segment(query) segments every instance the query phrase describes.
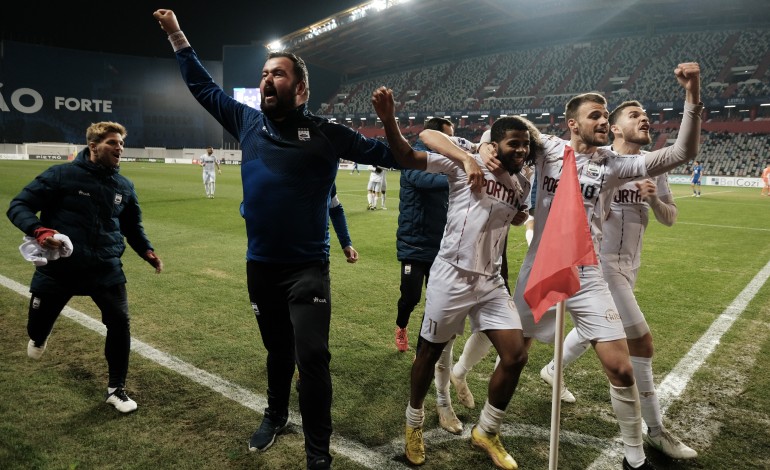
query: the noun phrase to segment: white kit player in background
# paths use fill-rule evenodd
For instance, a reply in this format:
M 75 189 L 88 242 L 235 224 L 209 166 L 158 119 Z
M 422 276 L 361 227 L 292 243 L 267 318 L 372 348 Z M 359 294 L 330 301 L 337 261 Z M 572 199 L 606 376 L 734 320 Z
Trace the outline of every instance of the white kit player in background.
M 203 169 L 203 182 L 207 198 L 213 199 L 214 197 L 216 181 L 216 174 L 214 170 L 216 165 L 217 172 L 221 175 L 221 168 L 219 162 L 213 154 L 213 147 L 207 147 L 207 153 L 202 155 L 199 159 L 199 164 Z
M 374 166 L 371 172 L 367 187 L 368 210 L 376 210 L 378 201 L 380 198 L 382 202 L 381 209 L 386 210 L 384 192 L 386 183 L 385 180 L 385 176 L 386 170 L 383 168 L 378 166 Z
M 469 185 L 470 174 L 467 167 L 481 164 L 479 155 L 466 155 L 456 144 L 470 151 L 474 145 L 463 139 L 452 139 L 439 131 L 425 130 L 419 136 L 427 147 L 439 150 L 454 161 L 435 153 L 415 151 L 402 136 L 395 117 L 392 91 L 383 87 L 373 92 L 372 101 L 385 129 L 389 145 L 400 164 L 430 172 L 446 174 L 449 184 L 449 202 L 446 227 L 439 252 L 430 270 L 430 280 L 427 287 L 425 311 L 416 356 L 411 372 L 409 404 L 406 411 L 405 456 L 412 465 L 421 465 L 426 461 L 423 437 L 424 401 L 434 374 L 440 374 L 434 367 L 452 339 L 463 331 L 466 318 L 470 319 L 472 331 L 485 331 L 500 356 L 500 362 L 490 380 L 488 398 L 480 414 L 479 423 L 471 429 L 471 444 L 485 450 L 498 468 L 517 469 L 517 464 L 501 443 L 499 433 L 505 410 L 511 399 L 526 361 L 526 355 L 520 322 L 501 274 L 502 250 L 511 224 L 521 224 L 526 220 L 530 188 L 529 180 L 520 172 L 525 164 L 532 161 L 539 145 L 538 131 L 531 123 L 517 116 L 497 119 L 492 128 L 492 146 L 499 152 L 502 167 L 493 172 L 482 165 L 483 185 L 480 191 L 474 192 Z M 448 372 L 445 368 L 443 382 L 448 386 Z
M 545 151 L 536 161 L 537 192 L 536 196 L 534 236 L 518 277 L 514 297 L 528 347 L 533 339 L 553 344 L 555 335 L 555 316 L 552 309 L 536 323 L 530 308 L 523 296 L 560 178 L 565 147 L 569 145 L 575 150 L 578 175 L 585 209 L 595 249 L 598 253 L 605 207 L 609 206 L 614 190 L 629 181 L 660 175 L 694 158 L 698 154 L 702 105 L 700 101 L 700 69 L 697 63 L 680 63 L 673 72 L 686 94 L 680 132 L 674 145 L 643 155 L 617 155 L 607 148 L 609 127 L 606 99 L 597 93 L 587 93 L 574 97 L 567 103 L 565 114 L 571 138 L 568 142 L 554 136 L 543 136 Z M 581 266 L 579 272 L 581 289 L 565 302 L 581 339 L 591 342 L 609 380 L 611 402 L 619 424 L 624 448 L 623 469 L 653 468 L 646 458 L 642 444 L 642 421 L 639 396 L 635 382 L 623 325 L 599 266 Z M 484 145 L 480 150 L 488 167 L 494 168 L 492 146 Z M 552 384 L 553 378 L 546 373 L 540 377 Z
M 659 400 L 655 390 L 652 368 L 653 344 L 652 334 L 633 292 L 641 262 L 642 241 L 648 222 L 650 208 L 658 221 L 668 227 L 675 223 L 678 211 L 667 180 L 667 173 L 654 178 L 623 184 L 615 193 L 603 223 L 600 253 L 601 268 L 621 318 L 626 335 L 635 380 L 640 397 L 642 418 L 649 428 L 644 441 L 673 459 L 693 459 L 698 453 L 673 436 L 663 425 Z M 651 143 L 648 117 L 640 103 L 636 101 L 627 101 L 620 104 L 609 116 L 610 129 L 614 137 L 611 149 L 619 155 L 643 155 L 641 147 Z M 586 351 L 590 343 L 581 339 L 574 328 L 565 338 L 563 358 L 565 367 L 572 363 Z M 541 377 L 545 374 L 553 375 L 554 365 L 552 360 L 541 372 Z M 575 397 L 564 388 L 562 394 Z

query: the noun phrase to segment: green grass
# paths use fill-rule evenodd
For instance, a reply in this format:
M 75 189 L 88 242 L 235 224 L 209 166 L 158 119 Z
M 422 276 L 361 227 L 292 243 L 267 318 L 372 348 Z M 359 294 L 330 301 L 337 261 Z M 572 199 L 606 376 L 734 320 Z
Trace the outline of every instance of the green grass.
M 63 317 L 57 323 L 43 359 L 37 363 L 25 358 L 27 298 L 0 287 L 0 468 L 302 468 L 304 464 L 303 435 L 294 430 L 263 455 L 246 452 L 246 440 L 262 418 L 259 414 L 133 353 L 127 387 L 139 404 L 138 412 L 123 417 L 102 402 L 106 379 L 102 337 Z M 240 168 L 227 166 L 218 178 L 216 199 L 206 200 L 198 166 L 125 163 L 122 172 L 135 182 L 143 210 L 146 230 L 166 268 L 159 276 L 129 249 L 123 259 L 127 276 L 134 338 L 261 395 L 265 390 L 265 355 L 245 288 L 245 232 L 237 207 L 241 199 Z M 336 182 L 360 261 L 354 265 L 348 264 L 332 236 L 332 370 L 334 385 L 333 415 L 335 435 L 374 448 L 388 445 L 402 436 L 413 352 L 397 353 L 393 340 L 399 273 L 395 250 L 398 198 L 398 173 L 389 173 L 388 211 L 366 211 L 367 171 L 358 176 L 341 171 Z M 770 258 L 770 198 L 759 197 L 759 190 L 704 187 L 703 198 L 679 197 L 679 222 L 671 228 L 650 224 L 636 294 L 655 336 L 655 378 L 661 381 Z M 765 285 L 691 382 L 680 400 L 671 405 L 665 423 L 701 454 L 694 463 L 671 462 L 650 450 L 649 455 L 660 468 L 767 468 L 770 461 L 770 373 L 770 287 Z M 579 402 L 562 407 L 562 430 L 610 440 L 619 432 L 609 405 L 607 382 L 593 353 L 589 353 L 567 370 L 566 380 Z M 536 344 L 504 422 L 514 425 L 549 426 L 550 392 L 536 374 L 552 353 L 551 346 Z M 463 441 L 428 442 L 428 469 L 490 468 L 489 459 Z M 0 274 L 27 286 L 34 268 L 17 253 L 22 234 L 4 217 L 0 225 Z M 5 210 L 12 197 L 51 162 L 0 162 L 0 206 Z M 548 441 L 537 437 L 505 436 L 502 440 L 524 469 L 548 468 Z M 583 469 L 600 454 L 596 449 L 564 441 L 560 448 L 560 469 Z M 522 228 L 512 228 L 509 240 L 509 260 L 513 283 L 526 249 Z M 468 376 L 471 389 L 481 403 L 495 358 L 491 355 Z M 99 313 L 89 298 L 75 298 L 69 305 L 98 319 Z M 438 427 L 431 391 L 426 404 L 426 431 Z M 478 410 L 467 410 L 456 403 L 459 418 L 468 425 L 478 420 Z M 335 469 L 360 469 L 365 467 L 337 454 Z M 422 308 L 418 305 L 410 325 L 410 342 L 414 346 Z M 688 196 L 689 187 L 674 186 L 675 196 Z M 465 338 L 458 340 L 454 356 L 460 353 Z

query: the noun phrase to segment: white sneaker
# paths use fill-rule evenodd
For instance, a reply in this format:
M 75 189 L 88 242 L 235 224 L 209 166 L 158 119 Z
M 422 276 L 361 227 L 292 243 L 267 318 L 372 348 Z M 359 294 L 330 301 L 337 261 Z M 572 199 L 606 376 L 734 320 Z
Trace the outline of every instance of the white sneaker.
M 463 405 L 467 408 L 471 409 L 475 408 L 475 403 L 473 395 L 468 386 L 465 378 L 460 378 L 456 376 L 450 371 L 450 382 L 455 388 L 457 392 L 458 399 L 462 405 Z
M 567 389 L 563 381 L 562 382 L 561 397 L 560 397 L 563 402 L 570 403 L 575 403 L 576 399 L 574 395 Z M 551 374 L 550 369 L 547 365 L 542 368 L 540 372 L 540 376 L 544 382 L 546 382 L 553 389 L 553 377 Z
M 42 356 L 47 346 L 47 339 L 43 344 L 43 345 L 39 347 L 35 346 L 35 341 L 30 339 L 28 343 L 27 350 L 28 357 L 32 359 L 39 360 Z
M 105 402 L 113 406 L 122 413 L 129 413 L 137 409 L 137 403 L 133 400 L 129 398 L 123 388 L 117 388 L 114 392 L 108 393 Z
M 437 410 L 440 426 L 447 431 L 454 434 L 461 434 L 463 429 L 463 425 L 456 415 L 451 405 L 442 406 L 437 404 Z
M 648 434 L 644 434 L 643 438 L 646 443 L 652 447 L 673 459 L 681 459 L 683 460 L 697 458 L 697 452 L 693 449 L 684 444 L 678 439 L 673 436 L 668 430 L 662 429 L 661 433 L 653 437 Z

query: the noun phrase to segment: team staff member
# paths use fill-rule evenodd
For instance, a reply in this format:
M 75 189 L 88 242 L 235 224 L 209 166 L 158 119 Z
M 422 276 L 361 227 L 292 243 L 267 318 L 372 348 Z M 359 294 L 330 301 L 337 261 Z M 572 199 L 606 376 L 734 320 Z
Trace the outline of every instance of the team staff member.
M 421 297 L 423 284 L 427 285 L 430 269 L 438 252 L 446 223 L 449 187 L 446 176 L 413 169 L 401 171 L 400 182 L 398 226 L 396 236 L 397 259 L 401 262 L 400 291 L 401 295 L 397 302 L 397 314 L 395 334 L 395 343 L 400 353 L 409 350 L 407 328 L 411 314 Z M 427 120 L 424 129 L 438 130 L 450 136 L 454 135 L 453 124 L 447 119 L 435 117 Z M 415 144 L 415 150 L 427 150 L 419 139 Z
M 58 232 L 68 236 L 74 246 L 72 255 L 37 267 L 30 286 L 31 297 L 28 315 L 28 356 L 39 360 L 46 348 L 49 335 L 61 311 L 72 297 L 78 295 L 89 295 L 99 308 L 107 330 L 105 350 L 109 376 L 106 402 L 122 413 L 133 412 L 137 407 L 136 402 L 128 397 L 124 390 L 129 362 L 130 338 L 130 322 L 124 272 L 122 268 L 121 257 L 125 249 L 124 236 L 132 248 L 160 273 L 164 265 L 156 255 L 143 229 L 141 213 L 133 183 L 118 173 L 127 130 L 121 125 L 113 122 L 101 122 L 90 125 L 86 133 L 88 146 L 79 153 L 72 163 L 52 166 L 25 187 L 11 202 L 7 214 L 12 223 L 30 237 L 34 237 L 43 249 L 57 248 L 61 242 L 53 238 Z
M 267 406 L 262 423 L 249 440 L 249 450 L 267 450 L 287 423 L 291 384 L 296 364 L 302 380 L 299 396 L 308 468 L 319 469 L 329 468 L 332 460 L 330 452 L 332 384 L 329 369 L 330 357 L 328 343 L 331 308 L 329 269 L 328 221 L 331 189 L 337 173 L 340 158 L 365 164 L 386 167 L 398 167 L 387 145 L 374 139 L 369 139 L 345 126 L 333 123 L 309 113 L 306 103 L 309 96 L 308 75 L 304 61 L 289 52 L 270 53 L 264 65 L 260 84 L 261 111 L 235 101 L 219 87 L 204 68 L 181 30 L 173 11 L 162 9 L 153 13 L 173 46 L 184 79 L 195 98 L 226 130 L 239 139 L 243 154 L 242 171 L 244 214 L 248 242 L 246 271 L 249 294 L 267 354 Z

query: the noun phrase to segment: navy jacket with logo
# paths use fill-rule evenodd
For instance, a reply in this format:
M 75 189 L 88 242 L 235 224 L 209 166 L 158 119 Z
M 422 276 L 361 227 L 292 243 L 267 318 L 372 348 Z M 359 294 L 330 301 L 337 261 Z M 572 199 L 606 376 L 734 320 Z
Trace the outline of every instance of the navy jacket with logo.
M 245 219 L 248 243 L 247 260 L 274 263 L 299 263 L 313 261 L 328 261 L 329 255 L 328 225 L 330 192 L 336 177 L 339 159 L 343 158 L 360 163 L 389 167 L 398 167 L 389 149 L 383 142 L 366 137 L 346 126 L 332 122 L 309 112 L 304 104 L 296 108 L 282 121 L 273 121 L 258 110 L 236 101 L 219 87 L 202 65 L 193 49 L 189 47 L 177 51 L 176 55 L 182 75 L 194 97 L 222 126 L 240 142 L 242 154 L 243 215 Z

